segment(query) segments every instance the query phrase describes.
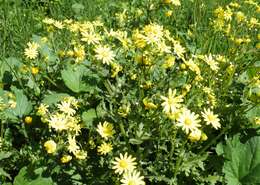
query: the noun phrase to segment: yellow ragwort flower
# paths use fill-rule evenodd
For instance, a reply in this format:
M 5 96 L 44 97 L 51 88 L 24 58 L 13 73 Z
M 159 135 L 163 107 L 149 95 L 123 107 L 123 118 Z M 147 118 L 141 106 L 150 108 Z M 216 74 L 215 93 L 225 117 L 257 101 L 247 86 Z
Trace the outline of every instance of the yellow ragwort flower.
M 46 148 L 47 153 L 51 154 L 55 152 L 56 150 L 57 145 L 56 144 L 53 140 L 49 140 L 44 143 L 45 150 Z
M 125 172 L 129 172 L 133 171 L 136 167 L 136 164 L 138 163 L 135 162 L 136 158 L 133 158 L 130 154 L 128 157 L 127 151 L 124 155 L 120 153 L 120 157 L 116 157 L 114 161 L 112 161 L 113 167 L 111 168 L 115 170 L 115 173 L 123 174 Z

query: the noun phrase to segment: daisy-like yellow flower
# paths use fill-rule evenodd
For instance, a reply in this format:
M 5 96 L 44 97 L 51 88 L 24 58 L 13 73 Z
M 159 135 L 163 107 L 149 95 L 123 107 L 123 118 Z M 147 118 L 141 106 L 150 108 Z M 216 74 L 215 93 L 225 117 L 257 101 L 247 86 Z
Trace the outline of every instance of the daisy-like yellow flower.
M 76 151 L 79 150 L 79 146 L 78 146 L 76 141 L 75 136 L 73 136 L 69 135 L 68 138 L 68 144 L 69 144 L 67 148 L 68 148 L 69 152 L 70 152 L 74 154 L 75 154 Z
M 175 41 L 174 44 L 174 51 L 177 55 L 178 57 L 182 58 L 184 53 L 186 52 L 184 47 L 182 47 L 179 41 Z
M 209 56 L 205 56 L 204 60 L 205 60 L 206 63 L 210 66 L 211 70 L 216 71 L 218 71 L 219 68 L 218 63 L 216 60 L 214 60 L 212 55 L 210 54 Z
M 102 137 L 106 140 L 110 137 L 112 137 L 115 131 L 114 132 L 113 126 L 112 124 L 106 121 L 103 123 L 103 126 L 100 122 L 97 129 L 97 131 L 101 136 Z
M 96 53 L 95 57 L 99 60 L 102 60 L 103 64 L 105 64 L 109 65 L 114 59 L 115 55 L 111 49 L 109 47 L 105 46 L 99 46 L 94 50 Z
M 177 121 L 177 126 L 178 126 L 182 127 L 182 131 L 183 129 L 187 135 L 190 131 L 191 131 L 191 132 L 195 130 L 199 127 L 200 127 L 200 123 L 199 125 L 200 120 L 198 118 L 199 116 L 187 109 L 184 109 L 180 116 L 179 117 Z
M 49 122 L 49 126 L 57 131 L 67 130 L 68 128 L 66 115 L 65 114 L 61 114 L 57 113 L 53 115 L 52 115 L 48 121 Z
M 176 112 L 177 109 L 181 107 L 181 104 L 179 103 L 183 102 L 182 96 L 176 96 L 176 90 L 175 88 L 173 92 L 171 88 L 170 88 L 168 92 L 168 97 L 162 96 L 160 97 L 165 101 L 161 104 L 163 107 L 163 111 L 166 113 Z
M 99 44 L 99 43 L 102 39 L 100 35 L 94 32 L 84 31 L 81 32 L 82 36 L 81 40 L 88 43 L 89 44 Z
M 112 161 L 112 164 L 115 165 L 111 168 L 115 170 L 115 173 L 123 174 L 125 172 L 129 172 L 133 171 L 136 167 L 136 164 L 138 163 L 135 162 L 136 158 L 135 158 L 130 155 L 128 157 L 127 151 L 124 155 L 120 153 L 120 157 L 116 157 L 114 161 Z
M 103 142 L 100 146 L 99 145 L 97 150 L 101 155 L 105 155 L 110 152 L 111 152 L 113 148 L 111 143 L 107 143 Z
M 63 155 L 61 159 L 60 159 L 62 163 L 68 163 L 70 160 L 71 162 L 72 156 L 68 155 L 64 155 L 64 157 Z
M 71 105 L 70 102 L 64 101 L 61 102 L 61 103 L 57 105 L 57 106 L 61 112 L 62 112 L 70 116 L 74 115 L 76 112 L 72 107 L 71 109 Z
M 87 155 L 87 152 L 82 150 L 76 150 L 74 153 L 74 155 L 76 158 L 81 160 L 86 159 Z
M 54 153 L 56 150 L 57 145 L 56 144 L 53 140 L 49 140 L 45 142 L 44 145 L 45 148 L 48 154 Z
M 218 117 L 218 115 L 216 115 L 209 109 L 204 109 L 204 112 L 202 112 L 202 116 L 207 125 L 212 125 L 216 130 L 221 127 L 220 120 Z
M 123 177 L 120 182 L 121 182 L 121 185 L 145 185 L 144 178 L 143 176 L 140 176 L 140 172 L 138 172 L 134 170 L 135 171 L 125 173 L 123 176 Z
M 27 43 L 28 48 L 27 46 L 26 50 L 25 48 L 24 55 L 27 57 L 25 58 L 34 59 L 38 56 L 38 52 L 37 49 L 39 48 L 39 44 L 38 44 L 34 42 L 31 42 Z
M 40 104 L 40 106 L 39 106 L 37 111 L 37 115 L 42 116 L 46 115 L 48 112 L 48 110 L 49 106 L 44 104 Z

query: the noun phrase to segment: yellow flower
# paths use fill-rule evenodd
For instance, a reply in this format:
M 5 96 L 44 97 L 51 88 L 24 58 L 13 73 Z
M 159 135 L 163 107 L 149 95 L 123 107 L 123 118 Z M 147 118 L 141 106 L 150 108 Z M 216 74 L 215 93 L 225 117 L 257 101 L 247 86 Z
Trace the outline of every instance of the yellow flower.
M 44 145 L 45 148 L 48 154 L 49 153 L 50 154 L 55 152 L 56 150 L 56 144 L 53 140 L 49 140 L 45 142 Z
M 103 142 L 99 147 L 98 145 L 98 150 L 97 150 L 101 155 L 105 155 L 110 152 L 111 152 L 113 148 L 111 143 L 107 143 Z
M 171 88 L 170 88 L 168 92 L 168 97 L 162 96 L 160 97 L 165 101 L 161 104 L 163 107 L 163 111 L 166 113 L 176 112 L 177 109 L 181 107 L 181 104 L 179 103 L 183 102 L 182 96 L 176 96 L 176 90 L 175 88 L 173 92 Z
M 76 63 L 78 63 L 84 60 L 85 56 L 85 53 L 84 46 L 81 45 L 77 47 L 74 47 L 74 53 L 73 51 L 75 58 L 76 56 Z
M 112 137 L 114 133 L 113 126 L 112 124 L 106 121 L 103 123 L 103 126 L 100 122 L 97 129 L 97 131 L 101 136 L 102 137 L 106 140 L 110 137 Z
M 133 158 L 130 154 L 128 157 L 127 151 L 124 155 L 120 153 L 120 157 L 116 157 L 114 161 L 112 161 L 112 164 L 115 165 L 111 168 L 115 170 L 115 173 L 123 174 L 125 172 L 129 172 L 133 171 L 136 167 L 136 164 L 138 163 L 135 162 L 136 158 Z
M 64 101 L 61 102 L 61 103 L 57 105 L 57 106 L 62 113 L 63 111 L 63 113 L 68 115 L 71 116 L 75 114 L 76 112 L 72 107 L 71 109 L 71 105 L 70 102 Z
M 71 162 L 72 156 L 68 155 L 63 155 L 61 159 L 60 159 L 62 163 L 68 163 L 70 160 Z
M 48 24 L 52 24 L 56 21 L 54 19 L 50 18 L 45 18 L 44 20 L 43 18 L 43 23 Z
M 68 138 L 68 148 L 69 152 L 73 153 L 74 154 L 78 149 L 79 151 L 79 147 L 76 142 L 75 136 L 73 136 L 69 135 Z
M 181 46 L 180 42 L 179 41 L 175 41 L 174 44 L 174 51 L 177 55 L 178 57 L 182 58 L 184 53 L 185 53 L 185 48 Z
M 126 172 L 123 176 L 123 177 L 120 182 L 123 183 L 120 185 L 145 185 L 144 178 L 143 176 L 140 176 L 140 172 L 138 172 L 134 170 L 135 171 L 130 172 Z
M 191 132 L 195 130 L 199 127 L 200 127 L 200 123 L 199 125 L 200 120 L 198 118 L 199 116 L 187 109 L 184 109 L 180 116 L 179 117 L 177 121 L 177 126 L 178 126 L 182 127 L 182 131 L 183 129 L 187 135 L 190 131 L 191 131 Z
M 165 16 L 170 17 L 171 16 L 173 12 L 170 10 L 169 10 L 165 12 Z
M 88 43 L 89 44 L 99 44 L 99 43 L 102 39 L 101 40 L 101 36 L 96 33 L 87 31 L 83 31 L 81 32 L 82 36 L 81 40 Z
M 68 128 L 66 115 L 65 114 L 61 114 L 57 113 L 53 115 L 52 115 L 48 121 L 49 122 L 49 126 L 57 131 L 67 130 Z
M 37 111 L 37 115 L 42 116 L 46 115 L 48 112 L 48 108 L 49 106 L 44 104 L 40 104 L 40 106 L 39 106 Z
M 210 53 L 209 56 L 205 56 L 204 60 L 205 60 L 206 63 L 210 66 L 211 70 L 216 71 L 218 71 L 219 67 L 218 66 L 218 62 L 215 61 L 217 60 L 214 60 L 212 55 Z
M 246 17 L 243 12 L 240 11 L 236 13 L 236 18 L 239 23 L 245 20 L 246 18 Z
M 32 117 L 30 116 L 26 116 L 24 120 L 26 124 L 30 125 L 32 122 Z
M 37 43 L 33 42 L 32 43 L 30 42 L 28 43 L 27 44 L 28 47 L 25 49 L 24 54 L 26 57 L 27 58 L 31 59 L 35 59 L 38 55 L 38 51 L 36 50 L 40 47 L 39 46 Z
M 146 25 L 143 29 L 143 31 L 146 37 L 145 38 L 146 42 L 149 43 L 158 43 L 163 37 L 163 27 L 157 24 L 153 23 L 152 24 Z
M 164 0 L 164 3 L 168 4 L 172 4 L 176 6 L 180 6 L 181 5 L 180 0 Z
M 175 61 L 175 57 L 174 56 L 170 56 L 165 59 L 167 60 L 165 60 L 163 65 L 161 66 L 166 69 L 170 68 L 174 65 Z
M 156 106 L 153 102 L 150 102 L 148 98 L 144 98 L 143 101 L 143 103 L 145 107 L 145 109 L 156 109 L 157 108 L 157 104 Z
M 58 21 L 54 21 L 53 25 L 54 25 L 56 28 L 61 29 L 64 27 L 62 23 L 63 22 Z
M 207 125 L 211 125 L 216 129 L 220 128 L 221 126 L 219 121 L 221 120 L 218 117 L 218 115 L 216 115 L 209 109 L 204 109 L 204 112 L 202 112 L 202 116 Z
M 193 131 L 189 134 L 188 139 L 193 142 L 199 141 L 201 138 L 202 133 L 201 130 L 197 129 L 193 130 L 191 130 Z
M 99 60 L 102 60 L 103 64 L 105 64 L 109 65 L 114 59 L 115 55 L 112 50 L 108 47 L 104 46 L 99 46 L 94 50 L 96 53 L 95 57 Z
M 112 73 L 111 77 L 114 78 L 117 76 L 120 71 L 122 71 L 123 67 L 122 66 L 118 64 L 113 62 L 111 65 L 112 69 Z
M 86 159 L 87 155 L 87 152 L 82 150 L 77 150 L 73 153 L 76 158 L 81 160 Z
M 35 75 L 39 73 L 39 68 L 37 67 L 32 67 L 31 70 L 32 74 Z

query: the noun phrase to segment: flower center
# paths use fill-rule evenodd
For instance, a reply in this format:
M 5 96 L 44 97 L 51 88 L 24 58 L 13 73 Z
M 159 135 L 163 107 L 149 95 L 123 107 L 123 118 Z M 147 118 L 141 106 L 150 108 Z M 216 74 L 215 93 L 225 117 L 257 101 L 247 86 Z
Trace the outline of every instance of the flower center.
M 128 163 L 124 160 L 122 160 L 119 162 L 119 166 L 124 169 L 126 169 L 128 165 Z
M 187 118 L 186 118 L 184 122 L 184 123 L 186 126 L 190 126 L 192 123 L 191 119 Z

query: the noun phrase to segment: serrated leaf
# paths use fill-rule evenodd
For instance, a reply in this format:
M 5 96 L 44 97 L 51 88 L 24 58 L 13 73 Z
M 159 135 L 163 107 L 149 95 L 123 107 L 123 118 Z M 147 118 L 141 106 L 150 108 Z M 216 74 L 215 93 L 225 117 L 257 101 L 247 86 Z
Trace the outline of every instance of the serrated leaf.
M 223 171 L 228 185 L 252 185 L 259 184 L 260 182 L 260 136 L 256 137 L 254 137 L 249 140 L 244 144 L 240 143 L 239 138 L 237 135 L 236 137 L 235 137 L 228 141 L 226 146 L 224 146 L 224 155 L 227 159 L 227 160 L 224 164 Z
M 25 115 L 29 114 L 32 109 L 32 105 L 31 102 L 29 102 L 27 98 L 23 93 L 23 91 L 14 87 L 11 88 L 15 95 L 16 99 L 16 106 L 12 111 L 15 116 L 23 117 L 21 116 Z

